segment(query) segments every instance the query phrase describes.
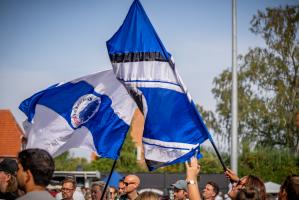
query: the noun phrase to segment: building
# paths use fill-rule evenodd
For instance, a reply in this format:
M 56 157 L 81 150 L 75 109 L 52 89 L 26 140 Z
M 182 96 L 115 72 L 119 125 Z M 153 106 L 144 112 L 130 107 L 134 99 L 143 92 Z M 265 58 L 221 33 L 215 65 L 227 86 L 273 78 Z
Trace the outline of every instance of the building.
M 16 158 L 17 154 L 22 148 L 22 138 L 23 132 L 22 130 L 16 121 L 13 115 L 10 110 L 0 110 L 0 158 Z

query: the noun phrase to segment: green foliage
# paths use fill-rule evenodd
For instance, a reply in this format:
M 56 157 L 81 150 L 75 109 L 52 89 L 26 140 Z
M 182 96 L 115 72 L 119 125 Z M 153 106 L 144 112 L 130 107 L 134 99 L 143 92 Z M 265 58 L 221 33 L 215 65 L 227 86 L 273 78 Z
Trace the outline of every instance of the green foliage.
M 86 159 L 84 158 L 73 158 L 68 151 L 67 151 L 54 159 L 55 165 L 55 170 L 60 171 L 76 171 L 79 166 L 84 170 L 88 170 L 88 163 Z
M 206 173 L 223 173 L 223 169 L 220 162 L 213 149 L 203 149 L 205 148 L 201 149 L 201 153 L 203 156 L 203 157 L 199 159 L 199 163 L 201 166 L 201 173 L 205 174 Z M 175 173 L 185 173 L 185 164 L 183 163 L 179 163 L 177 164 L 158 169 L 154 172 L 164 173 L 162 172 Z M 229 161 L 229 158 L 227 154 L 223 154 L 222 157 L 224 161 L 226 164 L 227 165 Z
M 223 173 L 223 169 L 221 164 L 214 150 L 210 149 L 206 149 L 208 150 L 201 150 L 201 152 L 203 156 L 204 157 L 200 159 L 199 162 L 201 166 L 201 173 L 205 174 L 208 173 Z M 226 166 L 227 166 L 229 161 L 229 157 L 228 154 L 223 153 L 221 156 Z
M 238 74 L 238 132 L 241 140 L 255 141 L 259 145 L 263 145 L 282 148 L 288 148 L 294 153 L 299 145 L 299 131 L 294 125 L 294 121 L 295 113 L 299 108 L 299 43 L 296 37 L 299 23 L 299 6 L 288 6 L 284 8 L 268 8 L 263 12 L 259 11 L 253 18 L 251 22 L 251 31 L 255 34 L 260 35 L 264 40 L 266 44 L 266 48 L 256 47 L 250 50 L 246 55 L 240 57 L 241 65 Z M 217 101 L 216 111 L 218 115 L 217 122 L 221 129 L 217 128 L 215 132 L 226 136 L 230 141 L 231 125 L 231 71 L 225 70 L 219 76 L 214 79 L 214 87 L 212 91 Z
M 259 146 L 252 151 L 250 151 L 249 144 L 245 143 L 243 146 L 243 150 L 240 156 L 239 161 L 239 172 L 240 176 L 250 175 L 255 175 L 262 178 L 265 182 L 270 181 L 278 183 L 282 183 L 286 176 L 293 174 L 299 174 L 299 169 L 298 158 L 287 149 L 279 149 L 271 147 L 263 147 Z
M 122 147 L 120 155 L 117 161 L 116 167 L 115 169 L 120 172 L 128 172 L 133 173 L 143 171 L 141 167 L 138 164 L 136 158 L 136 149 L 135 145 L 132 140 L 130 134 L 128 133 L 125 141 Z M 98 158 L 90 164 L 89 169 L 92 170 L 97 170 L 103 172 L 110 172 L 111 168 L 113 164 L 113 160 L 104 158 Z

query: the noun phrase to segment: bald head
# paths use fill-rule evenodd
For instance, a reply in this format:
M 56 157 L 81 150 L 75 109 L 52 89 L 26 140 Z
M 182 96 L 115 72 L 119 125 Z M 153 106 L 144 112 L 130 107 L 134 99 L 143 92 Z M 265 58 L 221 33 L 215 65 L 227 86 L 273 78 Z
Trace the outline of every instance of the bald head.
M 125 187 L 125 193 L 130 194 L 137 194 L 137 189 L 140 184 L 140 180 L 138 176 L 134 175 L 127 175 L 124 180 L 123 183 L 124 181 Z
M 124 181 L 126 182 L 130 182 L 138 184 L 139 187 L 140 181 L 140 180 L 138 176 L 134 175 L 128 175 L 126 176 Z

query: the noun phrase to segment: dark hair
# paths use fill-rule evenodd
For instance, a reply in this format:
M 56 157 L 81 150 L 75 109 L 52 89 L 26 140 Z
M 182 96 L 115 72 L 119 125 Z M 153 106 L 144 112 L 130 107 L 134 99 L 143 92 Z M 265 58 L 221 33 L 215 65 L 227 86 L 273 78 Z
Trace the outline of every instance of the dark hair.
M 266 198 L 266 191 L 265 186 L 263 182 L 259 177 L 252 175 L 248 175 L 247 177 L 245 186 L 248 188 L 255 188 L 259 193 L 259 197 L 261 200 L 265 200 Z
M 61 186 L 62 185 L 65 183 L 72 183 L 73 187 L 73 189 L 76 189 L 77 185 L 76 181 L 74 177 L 65 177 L 64 181 L 63 179 Z
M 299 176 L 297 175 L 289 175 L 291 176 L 287 176 L 285 180 L 281 186 L 280 191 L 281 192 L 283 192 L 284 189 L 287 195 L 287 199 L 289 200 L 294 199 L 299 199 Z
M 260 196 L 260 192 L 258 188 L 254 187 L 246 187 L 240 190 L 239 191 L 236 197 L 236 200 L 261 200 Z
M 55 166 L 54 163 L 52 156 L 46 151 L 41 149 L 28 149 L 21 151 L 18 155 L 18 160 L 19 162 L 22 166 L 24 170 L 30 170 L 31 174 L 32 174 L 34 181 L 36 185 L 45 186 L 49 184 L 53 174 Z
M 219 192 L 219 186 L 214 182 L 210 181 L 205 184 L 207 185 L 208 184 L 212 186 L 214 191 L 216 195 L 214 196 L 217 196 Z

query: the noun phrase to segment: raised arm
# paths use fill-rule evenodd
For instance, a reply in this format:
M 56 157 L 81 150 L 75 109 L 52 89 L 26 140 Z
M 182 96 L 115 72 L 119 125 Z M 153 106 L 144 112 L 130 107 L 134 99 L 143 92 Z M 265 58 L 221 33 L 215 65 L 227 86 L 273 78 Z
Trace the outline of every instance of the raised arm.
M 188 187 L 189 200 L 201 200 L 201 196 L 200 195 L 197 181 L 197 177 L 200 171 L 200 166 L 198 163 L 197 158 L 193 157 L 192 156 L 190 163 L 186 162 L 185 161 L 186 171 L 186 179 Z

